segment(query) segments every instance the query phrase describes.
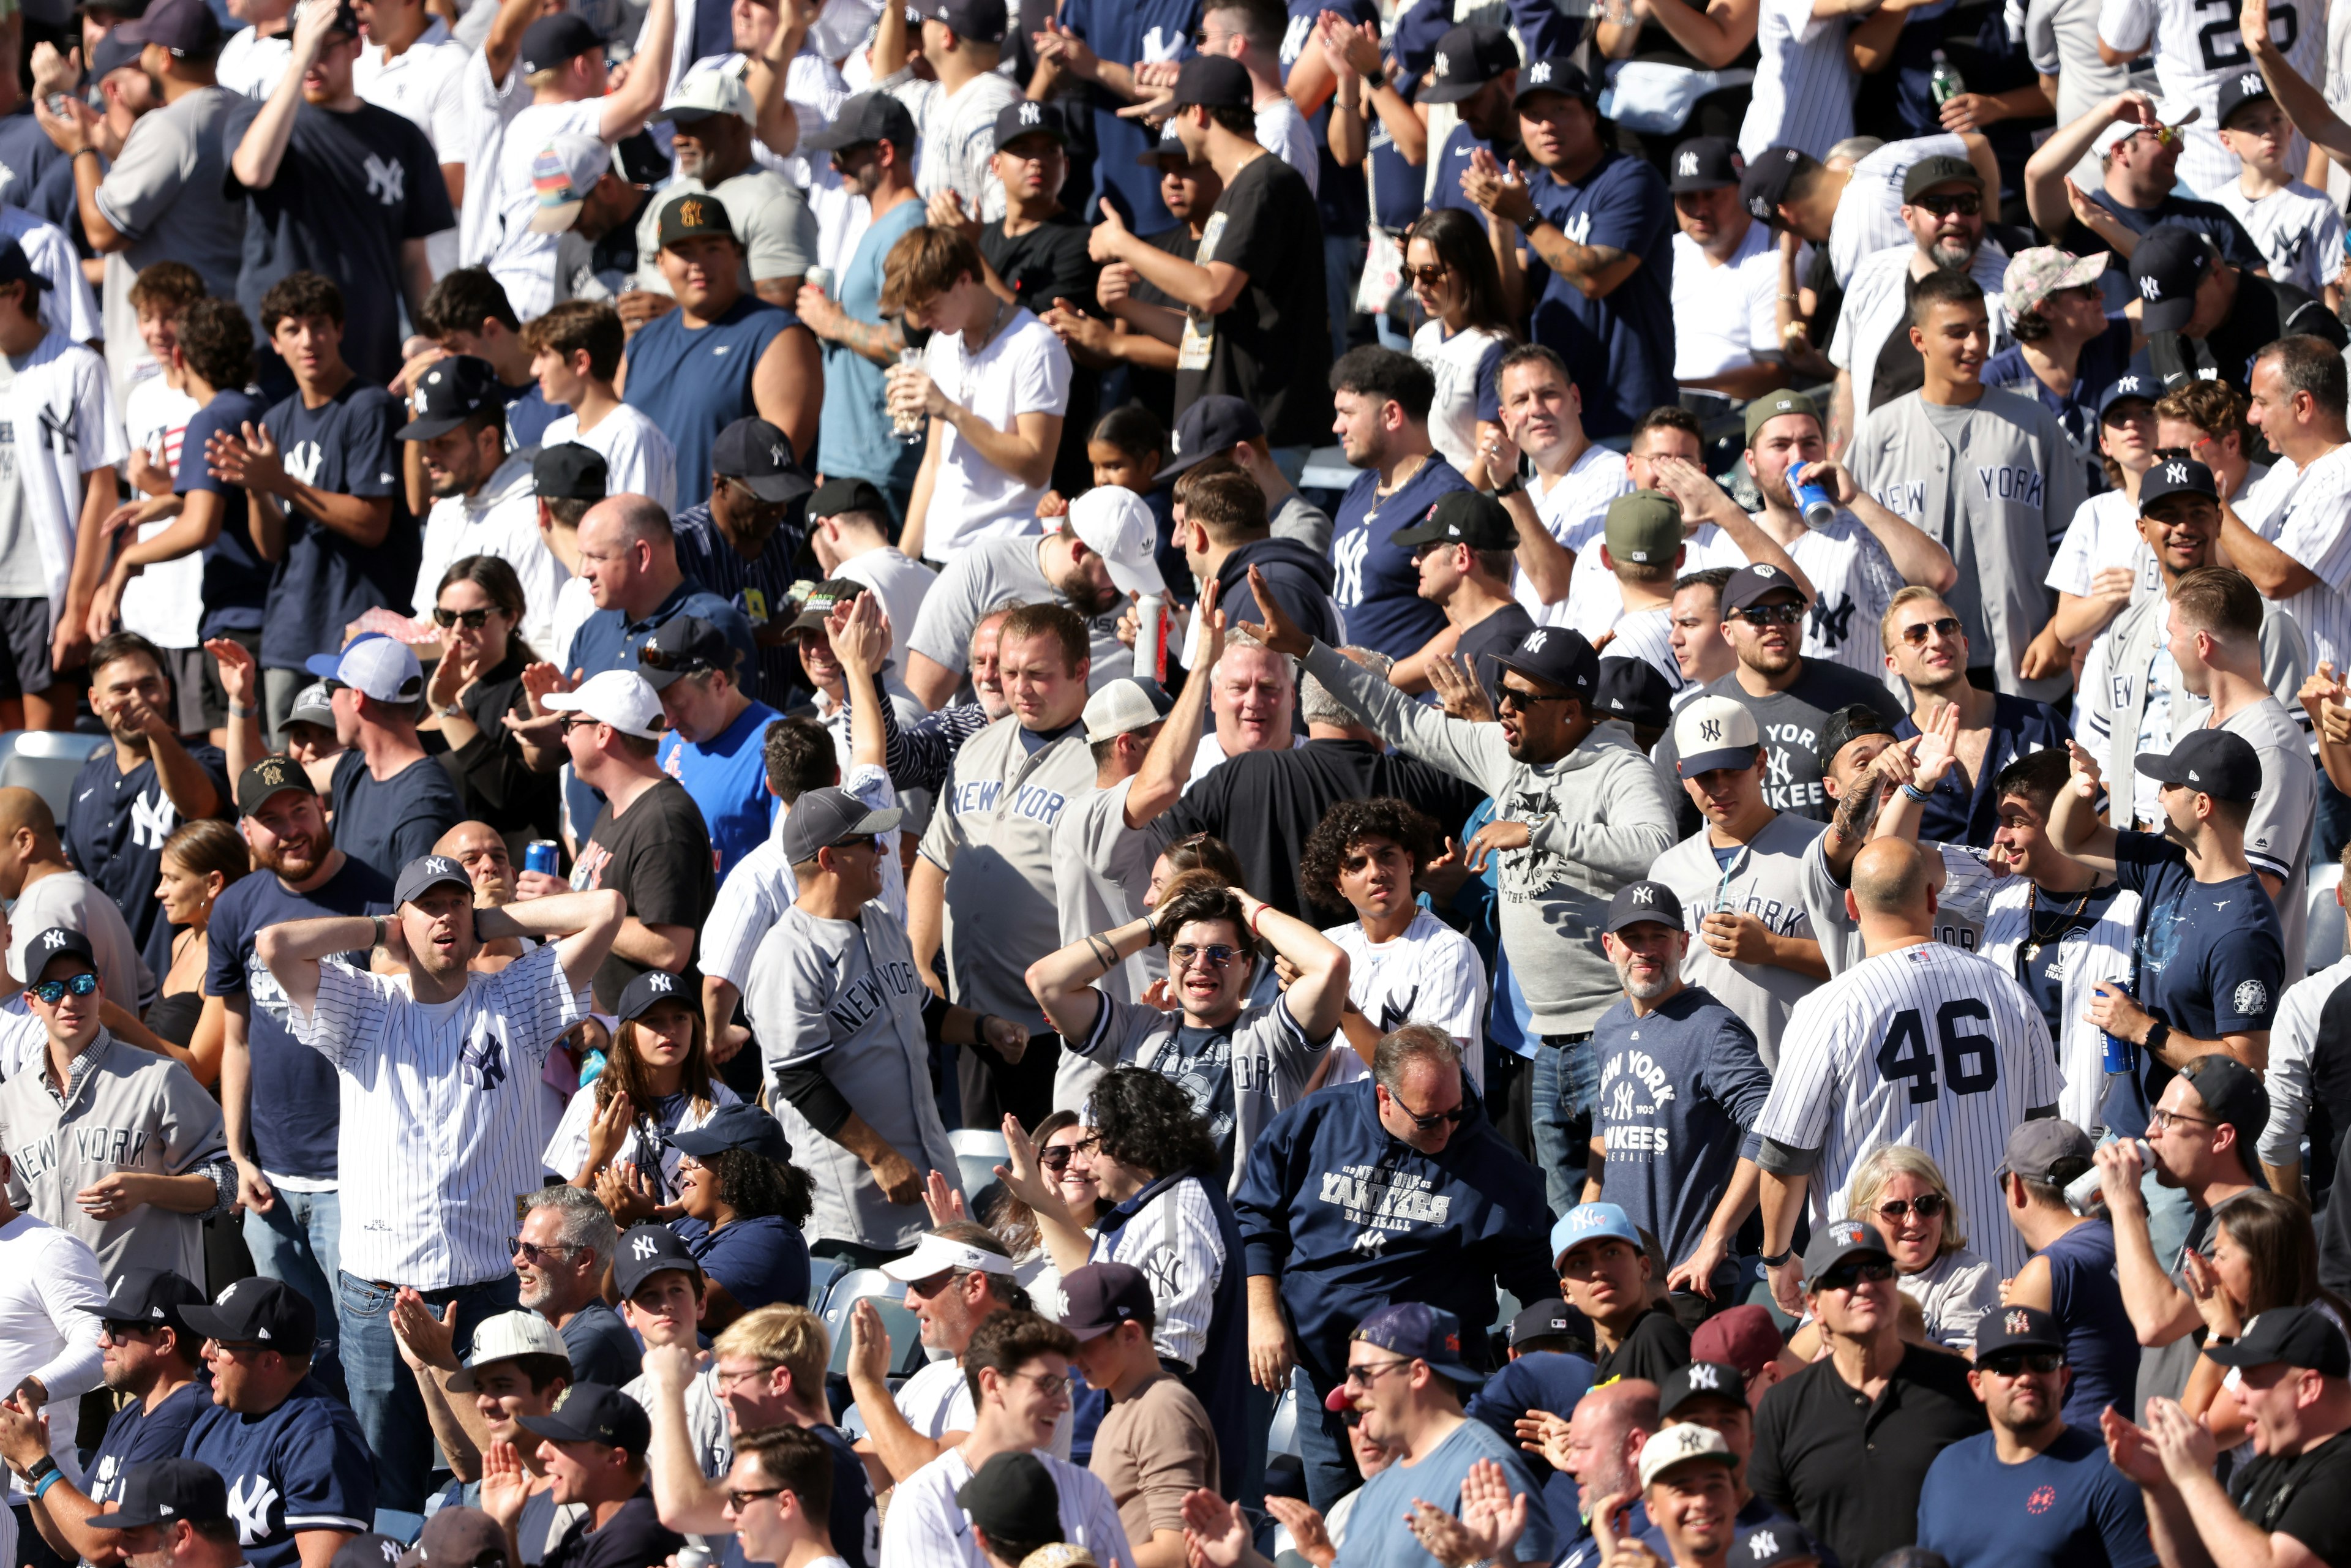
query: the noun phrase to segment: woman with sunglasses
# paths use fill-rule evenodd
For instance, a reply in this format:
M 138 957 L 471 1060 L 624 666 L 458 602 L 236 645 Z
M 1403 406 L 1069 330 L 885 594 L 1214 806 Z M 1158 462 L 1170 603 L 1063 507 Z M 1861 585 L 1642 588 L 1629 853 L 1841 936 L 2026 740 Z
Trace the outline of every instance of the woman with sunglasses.
M 1510 477 L 1507 474 L 1487 476 L 1483 455 L 1489 442 L 1501 435 L 1498 379 L 1499 361 L 1517 340 L 1483 223 L 1465 211 L 1445 208 L 1427 213 L 1406 235 L 1404 276 L 1425 321 L 1413 336 L 1410 352 L 1432 371 L 1437 389 L 1427 419 L 1430 442 L 1474 486 L 1483 488 Z
M 2351 1321 L 2351 1307 L 2319 1284 L 2317 1242 L 2309 1217 L 2293 1200 L 2257 1187 L 2213 1210 L 2213 1234 L 2207 1252 L 2185 1251 L 2182 1276 L 2208 1330 L 2208 1345 L 2234 1341 L 2257 1314 L 2295 1306 L 2314 1305 L 2343 1330 Z M 2251 1420 L 2239 1397 L 2242 1374 L 2199 1355 L 2179 1403 L 2188 1415 L 2202 1423 L 2223 1449 L 2241 1445 L 2252 1434 Z
M 444 760 L 458 782 L 466 817 L 487 822 L 504 833 L 537 839 L 559 838 L 559 785 L 555 776 L 535 772 L 524 761 L 520 741 L 502 719 L 509 713 L 530 716 L 521 673 L 539 657 L 516 632 L 526 613 L 523 589 L 513 567 L 499 557 L 475 554 L 454 561 L 437 586 L 432 620 L 441 632 L 443 652 L 427 688 L 427 699 L 450 749 Z
M 778 1301 L 805 1302 L 810 1280 L 809 1251 L 801 1230 L 814 1208 L 810 1176 L 790 1164 L 791 1146 L 773 1115 L 758 1106 L 739 1103 L 716 1108 L 702 1127 L 679 1133 L 673 1141 L 684 1157 L 679 1167 L 680 1216 L 671 1226 L 702 1266 L 707 1282 L 704 1328 L 715 1333 L 745 1313 Z
M 1969 1249 L 1960 1214 L 1941 1170 L 1930 1155 L 1904 1145 L 1887 1145 L 1872 1153 L 1855 1170 L 1848 1190 L 1846 1214 L 1874 1224 L 1883 1236 L 1895 1265 L 1898 1288 L 1920 1308 L 1928 1339 L 1942 1347 L 1971 1355 L 1979 1320 L 2000 1306 L 2000 1281 L 1993 1265 Z
M 547 1171 L 573 1186 L 600 1192 L 614 1188 L 605 1202 L 625 1224 L 649 1218 L 668 1222 L 679 1216 L 683 1156 L 672 1138 L 705 1124 L 718 1107 L 737 1103 L 738 1096 L 710 1071 L 704 1018 L 675 977 L 656 969 L 637 977 L 622 991 L 616 1010 L 618 1021 L 603 1072 L 572 1096 L 542 1158 Z

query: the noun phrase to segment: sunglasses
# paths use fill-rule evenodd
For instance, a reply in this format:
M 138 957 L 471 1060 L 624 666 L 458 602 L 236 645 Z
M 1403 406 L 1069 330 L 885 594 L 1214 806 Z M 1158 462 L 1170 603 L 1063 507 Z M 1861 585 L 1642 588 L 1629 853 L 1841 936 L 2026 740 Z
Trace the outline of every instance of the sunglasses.
M 882 847 L 881 836 L 877 834 L 859 834 L 835 842 L 825 847 L 836 850 L 861 849 L 870 849 L 879 852 Z
M 1925 194 L 1913 199 L 1911 204 L 1939 217 L 1957 214 L 1972 216 L 1980 213 L 1981 196 L 1974 193 L 1958 193 L 1942 195 Z
M 1232 946 L 1221 944 L 1200 946 L 1179 944 L 1169 946 L 1168 956 L 1171 967 L 1179 971 L 1189 968 L 1196 959 L 1204 960 L 1211 968 L 1221 969 L 1230 965 L 1240 953 L 1240 949 Z
M 543 1247 L 509 1237 L 509 1257 L 519 1257 L 535 1266 L 552 1260 L 560 1260 L 564 1256 L 582 1250 L 580 1247 L 560 1245 Z
M 1940 1194 L 1927 1193 L 1913 1200 L 1890 1200 L 1878 1206 L 1877 1212 L 1880 1217 L 1897 1222 L 1907 1215 L 1914 1214 L 1922 1220 L 1933 1219 L 1945 1211 L 1945 1200 Z
M 458 626 L 470 630 L 478 630 L 485 626 L 492 611 L 486 607 L 458 612 L 436 606 L 433 612 L 433 619 L 435 624 L 444 629 Z
M 1961 630 L 1960 623 L 1956 617 L 1942 617 L 1929 622 L 1924 622 L 1905 626 L 1901 630 L 1900 635 L 1906 643 L 1912 646 L 1922 646 L 1929 633 L 1947 638 L 1958 635 Z
M 1833 1291 L 1850 1291 L 1862 1281 L 1880 1282 L 1892 1279 L 1895 1271 L 1891 1260 L 1873 1260 L 1835 1269 L 1823 1275 L 1818 1281 L 1818 1289 Z
M 85 971 L 63 980 L 41 980 L 27 988 L 35 998 L 47 1005 L 56 1006 L 68 994 L 77 998 L 88 998 L 98 990 L 99 982 L 97 974 Z
M 1049 1146 L 1040 1151 L 1040 1163 L 1045 1169 L 1057 1173 L 1066 1170 L 1075 1155 L 1081 1152 L 1091 1153 L 1099 1146 L 1099 1136 L 1086 1138 L 1075 1144 Z
M 1450 269 L 1441 264 L 1416 267 L 1407 266 L 1401 269 L 1404 279 L 1408 283 L 1416 283 L 1433 288 L 1441 287 Z
M 603 722 L 593 717 L 574 714 L 565 716 L 560 725 L 560 732 L 567 736 L 576 728 L 583 727 L 592 727 Z
M 2067 1364 L 2063 1353 L 2052 1351 L 1997 1354 L 1978 1363 L 1980 1367 L 2001 1377 L 2014 1378 L 2027 1372 L 2042 1375 L 2053 1374 Z
M 783 1495 L 790 1488 L 780 1487 L 750 1490 L 727 1490 L 726 1495 L 728 1507 L 739 1514 L 754 1502 Z
M 1499 686 L 1497 695 L 1497 706 L 1525 710 L 1541 703 L 1567 700 L 1567 694 L 1536 694 L 1508 685 Z
M 1391 1102 L 1419 1131 L 1426 1132 L 1433 1130 L 1441 1124 L 1458 1124 L 1464 1120 L 1468 1113 L 1465 1105 L 1425 1114 L 1415 1113 L 1392 1092 L 1387 1092 Z
M 1753 605 L 1745 609 L 1728 612 L 1724 617 L 1727 621 L 1742 619 L 1758 627 L 1777 626 L 1792 626 L 1802 623 L 1806 614 L 1805 607 L 1800 604 Z
M 643 667 L 666 672 L 691 673 L 709 670 L 715 667 L 706 660 L 696 655 L 673 653 L 649 643 L 640 646 L 637 653 L 638 661 Z

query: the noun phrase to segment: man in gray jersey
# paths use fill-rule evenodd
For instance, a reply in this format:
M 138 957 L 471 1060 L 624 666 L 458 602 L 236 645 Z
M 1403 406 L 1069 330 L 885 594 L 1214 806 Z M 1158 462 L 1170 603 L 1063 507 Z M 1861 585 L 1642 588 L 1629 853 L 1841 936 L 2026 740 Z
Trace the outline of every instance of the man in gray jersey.
M 934 1169 L 956 1185 L 957 1166 L 935 1103 L 923 1014 L 928 995 L 918 977 L 904 928 L 880 901 L 883 835 L 901 820 L 898 808 L 875 810 L 837 787 L 802 793 L 781 827 L 782 855 L 797 881 L 798 895 L 765 937 L 749 969 L 745 1002 L 784 1131 L 814 1186 L 814 1210 L 805 1230 L 817 1249 L 874 1261 L 910 1247 L 926 1226 L 922 1197 L 925 1175 Z M 976 1019 L 950 1008 L 950 1035 L 969 1040 L 975 1022 L 998 1028 L 997 1048 L 1017 1061 L 1026 1043 L 1002 1019 Z
M 235 1180 L 226 1155 L 218 1105 L 178 1061 L 120 1044 L 100 1023 L 104 995 L 92 945 L 81 932 L 59 927 L 31 934 L 26 946 L 29 1009 L 47 1032 L 44 1058 L 0 1084 L 0 1144 L 10 1162 L 9 1195 L 12 1205 L 81 1239 L 97 1253 L 104 1278 L 118 1279 L 129 1269 L 152 1269 L 201 1279 L 204 1269 L 202 1218 L 229 1209 Z
M 1089 688 L 1088 632 L 1076 612 L 1058 604 L 1031 604 L 1008 613 L 998 634 L 998 672 L 1013 712 L 970 740 L 958 752 L 908 883 L 909 936 L 919 977 L 937 990 L 934 959 L 945 948 L 947 977 L 946 998 L 982 1012 L 1001 1015 L 1040 1037 L 1050 1028 L 1022 979 L 1027 962 L 1061 946 L 1052 857 L 1055 833 L 1062 814 L 1094 788 L 1095 768 L 1081 723 Z M 1036 1039 L 1018 1061 L 987 1048 L 963 1053 L 957 1072 L 967 1125 L 991 1128 L 1008 1112 L 1030 1125 L 1049 1112 L 1060 1049 L 1050 1039 Z

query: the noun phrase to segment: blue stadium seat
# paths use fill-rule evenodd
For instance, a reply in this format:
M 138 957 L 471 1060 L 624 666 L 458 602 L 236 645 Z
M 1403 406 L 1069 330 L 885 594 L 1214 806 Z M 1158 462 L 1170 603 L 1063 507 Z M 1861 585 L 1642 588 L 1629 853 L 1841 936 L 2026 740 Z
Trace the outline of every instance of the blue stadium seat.
M 995 1167 L 1008 1161 L 1008 1147 L 1001 1132 L 981 1129 L 963 1129 L 949 1132 L 950 1145 L 956 1156 L 962 1183 L 967 1200 L 975 1203 L 981 1192 L 996 1181 Z
M 67 732 L 12 731 L 13 743 L 0 760 L 0 787 L 25 787 L 42 796 L 62 825 L 69 805 L 71 782 L 91 753 L 112 743 L 108 736 Z
M 893 1352 L 893 1375 L 905 1375 L 924 1365 L 926 1358 L 920 1343 L 920 1321 L 902 1304 L 905 1288 L 876 1269 L 852 1269 L 835 1280 L 820 1314 L 832 1341 L 829 1372 L 836 1375 L 846 1375 L 850 1343 L 849 1316 L 855 1301 L 872 1299 L 889 1335 Z

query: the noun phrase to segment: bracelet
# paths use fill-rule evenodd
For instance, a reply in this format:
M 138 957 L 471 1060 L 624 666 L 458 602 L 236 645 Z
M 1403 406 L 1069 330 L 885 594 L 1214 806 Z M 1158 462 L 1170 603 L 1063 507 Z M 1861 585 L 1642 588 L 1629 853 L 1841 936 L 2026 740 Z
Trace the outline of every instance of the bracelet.
M 989 1020 L 998 1019 L 998 1015 L 985 1012 L 974 1013 L 972 1028 L 973 1031 L 973 1040 L 971 1043 L 977 1046 L 985 1046 L 987 1042 L 985 1026 Z
M 1791 1245 L 1776 1254 L 1767 1254 L 1762 1256 L 1760 1260 L 1768 1267 L 1778 1267 L 1787 1262 L 1793 1255 L 1793 1249 Z
M 94 147 L 86 145 L 78 149 L 70 155 L 73 159 L 83 155 L 100 156 L 99 151 Z
M 1793 303 L 1801 303 L 1801 297 L 1798 293 L 1782 292 L 1776 295 L 1777 300 Z
M 385 944 L 387 922 L 383 916 L 371 916 L 372 927 L 371 947 L 382 947 Z
M 1259 924 L 1270 906 L 1261 903 L 1259 908 L 1250 920 L 1249 928 L 1252 936 L 1261 937 Z
M 247 706 L 242 706 L 231 702 L 226 710 L 230 718 L 246 718 L 258 716 L 258 709 Z
M 31 1498 L 37 1500 L 44 1497 L 46 1492 L 63 1479 L 62 1472 L 52 1460 L 47 1473 L 37 1483 L 31 1486 L 29 1494 Z
M 1933 794 L 1929 791 L 1921 790 L 1913 783 L 1906 781 L 1901 786 L 1902 794 L 1909 800 L 1924 803 L 1931 801 Z

